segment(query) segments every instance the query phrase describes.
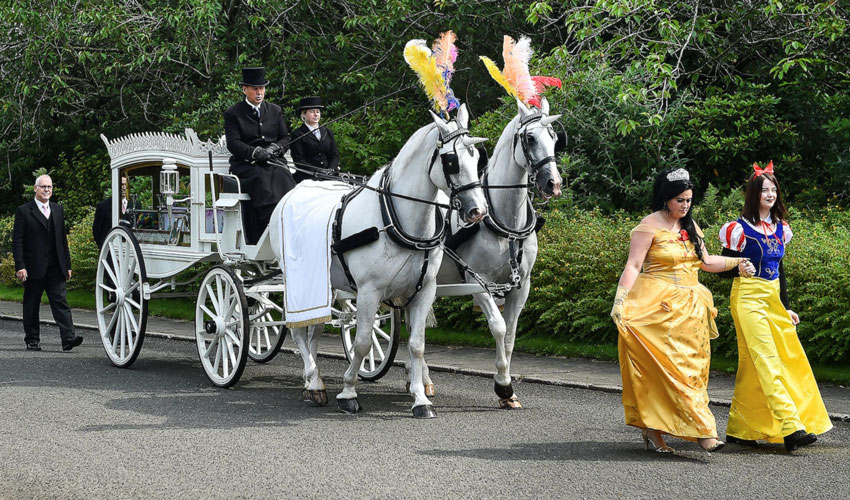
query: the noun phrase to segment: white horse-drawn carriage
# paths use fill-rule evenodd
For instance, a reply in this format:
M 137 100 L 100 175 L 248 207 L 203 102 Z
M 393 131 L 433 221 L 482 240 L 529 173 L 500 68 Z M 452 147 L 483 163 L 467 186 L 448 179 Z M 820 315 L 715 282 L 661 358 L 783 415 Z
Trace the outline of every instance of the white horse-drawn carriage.
M 336 399 L 342 412 L 360 411 L 355 385 L 358 378 L 379 379 L 394 362 L 401 320 L 399 309 L 405 310 L 409 339 L 408 382 L 416 418 L 436 416 L 429 398 L 434 389 L 423 356 L 426 319 L 436 295 L 471 295 L 485 313 L 496 344 L 495 390 L 503 408 L 521 407 L 511 387 L 510 364 L 517 319 L 528 295 L 530 272 L 537 254 L 536 217 L 527 189 L 533 185 L 545 197 L 560 195 L 561 179 L 555 164 L 556 136 L 545 98 L 533 109 L 518 99 L 518 115 L 506 126 L 488 162 L 474 145 L 487 139 L 470 137 L 466 105 L 459 105 L 455 118 L 447 121 L 432 113 L 433 123 L 420 128 L 406 142 L 392 163 L 358 186 L 341 186 L 339 197 L 329 199 L 326 238 L 317 248 L 331 248 L 325 284 L 335 299 L 329 314 L 292 322 L 290 331 L 304 362 L 304 398 L 321 405 L 328 401 L 317 363 L 318 335 L 326 318 L 341 331 L 350 364 Z M 283 297 L 298 297 L 294 290 L 307 280 L 285 282 L 296 274 L 282 264 L 302 249 L 284 245 L 285 224 L 279 216 L 295 194 L 309 195 L 301 184 L 279 203 L 271 224 L 255 245 L 245 244 L 240 203 L 249 198 L 240 191 L 238 178 L 228 173 L 228 153 L 223 142 L 203 142 L 189 129 L 184 137 L 167 134 L 135 135 L 110 141 L 103 137 L 112 159 L 112 189 L 116 194 L 124 176 L 137 192 L 129 225 L 115 224 L 100 253 L 95 298 L 101 337 L 112 364 L 128 367 L 137 357 L 144 338 L 148 302 L 154 294 L 173 294 L 196 282 L 195 327 L 198 352 L 208 379 L 224 388 L 239 380 L 248 357 L 263 362 L 273 358 L 284 338 L 287 316 L 303 318 Z M 418 71 L 435 71 L 430 51 L 415 39 L 405 49 L 405 59 Z M 449 219 L 469 228 L 484 220 L 487 229 L 467 232 L 468 239 L 447 245 Z M 290 226 L 311 236 L 326 229 L 306 224 Z M 516 58 L 529 87 L 534 87 L 527 71 L 527 59 Z M 505 298 L 505 314 L 501 314 L 493 296 L 495 290 Z M 113 220 L 119 221 L 120 196 L 113 197 Z M 454 53 L 453 40 L 447 37 L 441 53 Z M 186 271 L 200 264 L 202 269 L 191 277 Z M 149 182 L 132 182 L 135 177 L 150 178 Z M 307 195 L 300 203 L 309 205 L 313 198 Z M 444 253 L 453 258 L 442 266 Z

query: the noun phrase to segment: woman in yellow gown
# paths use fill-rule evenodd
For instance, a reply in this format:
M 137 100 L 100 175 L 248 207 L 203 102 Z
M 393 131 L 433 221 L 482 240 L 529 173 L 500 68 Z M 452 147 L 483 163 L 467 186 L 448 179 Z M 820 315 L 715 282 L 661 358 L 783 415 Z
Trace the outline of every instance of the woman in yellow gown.
M 719 234 L 724 255 L 747 257 L 755 266 L 754 274 L 723 273 L 729 277 L 735 276 L 730 297 L 730 307 L 736 329 L 739 357 L 735 387 L 726 434 L 728 442 L 754 447 L 759 439 L 783 444 L 788 451 L 815 443 L 816 435 L 830 430 L 832 426 L 813 374 L 796 332 L 799 316 L 790 309 L 782 261 L 787 243 L 791 240 L 792 234 L 772 163 L 763 170 L 754 164 L 755 171 L 747 183 L 744 208 L 740 219 L 723 225 Z
M 721 272 L 741 265 L 743 269 L 749 264 L 743 259 L 709 255 L 704 246 L 703 234 L 691 217 L 693 186 L 686 170 L 662 171 L 655 179 L 652 204 L 653 213 L 647 216 L 632 230 L 628 261 L 621 277 L 611 314 L 619 331 L 618 344 L 626 424 L 641 428 L 646 450 L 664 453 L 674 452 L 662 439 L 665 434 L 696 442 L 708 452 L 719 450 L 725 443 L 717 439 L 715 419 L 708 406 L 707 386 L 710 361 L 710 339 L 718 336 L 714 318 L 717 314 L 710 291 L 698 282 L 698 271 Z

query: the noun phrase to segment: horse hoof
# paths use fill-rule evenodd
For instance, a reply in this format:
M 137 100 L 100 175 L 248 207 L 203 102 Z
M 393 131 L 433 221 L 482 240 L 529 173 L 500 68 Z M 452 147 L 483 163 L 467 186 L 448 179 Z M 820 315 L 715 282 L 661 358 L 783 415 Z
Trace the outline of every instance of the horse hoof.
M 325 406 L 328 404 L 327 391 L 325 390 L 309 390 L 309 401 L 318 406 Z
M 436 418 L 436 413 L 432 405 L 420 405 L 413 408 L 413 412 L 414 418 L 423 419 Z
M 307 389 L 303 389 L 301 393 L 301 401 L 304 402 L 311 402 L 311 398 L 310 393 Z
M 361 411 L 361 408 L 356 398 L 350 399 L 337 399 L 339 409 L 343 412 L 349 414 L 355 414 Z
M 505 386 L 501 385 L 497 383 L 494 383 L 494 390 L 497 396 L 501 399 L 511 399 L 514 395 L 514 391 L 511 383 Z
M 521 409 L 523 408 L 517 397 L 514 395 L 509 398 L 504 398 L 499 400 L 499 407 L 502 409 Z
M 426 397 L 431 398 L 435 396 L 436 394 L 435 384 L 425 384 L 424 387 L 424 392 Z
M 410 383 L 408 380 L 405 385 L 405 393 L 409 393 L 410 389 Z

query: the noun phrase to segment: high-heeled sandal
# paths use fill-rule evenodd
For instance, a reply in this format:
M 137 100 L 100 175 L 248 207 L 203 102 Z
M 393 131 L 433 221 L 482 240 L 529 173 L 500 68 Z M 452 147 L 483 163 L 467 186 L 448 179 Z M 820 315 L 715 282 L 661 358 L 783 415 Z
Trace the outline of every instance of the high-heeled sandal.
M 726 443 L 714 437 L 715 443 L 708 447 L 703 446 L 703 443 L 699 442 L 700 447 L 702 447 L 707 453 L 711 453 L 719 450 L 723 448 L 726 444 Z M 711 438 L 706 438 L 709 439 Z
M 674 453 L 675 450 L 667 445 L 662 441 L 660 445 L 656 445 L 656 444 L 649 436 L 647 429 L 643 429 L 641 434 L 647 451 L 652 451 L 656 453 Z M 659 439 L 661 439 L 659 432 Z

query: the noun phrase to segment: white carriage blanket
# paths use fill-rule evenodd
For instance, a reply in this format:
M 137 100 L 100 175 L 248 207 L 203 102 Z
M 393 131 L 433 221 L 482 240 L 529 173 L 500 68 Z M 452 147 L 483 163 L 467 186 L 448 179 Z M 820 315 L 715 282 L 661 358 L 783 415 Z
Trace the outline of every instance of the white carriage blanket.
M 332 292 L 330 279 L 332 231 L 333 218 L 343 196 L 353 188 L 342 182 L 305 180 L 285 195 L 272 214 L 269 231 L 271 245 L 283 272 L 284 284 L 284 308 L 287 327 L 298 327 L 327 322 L 331 319 Z

